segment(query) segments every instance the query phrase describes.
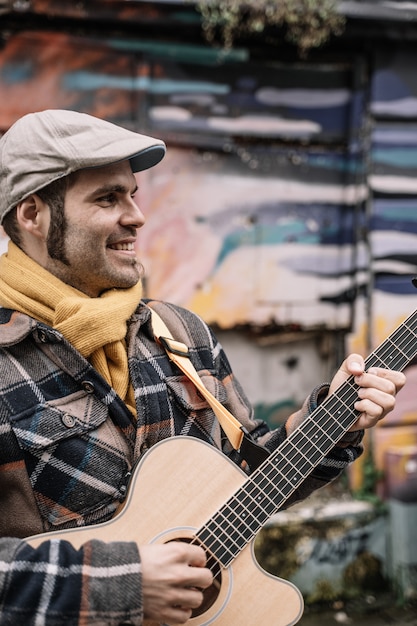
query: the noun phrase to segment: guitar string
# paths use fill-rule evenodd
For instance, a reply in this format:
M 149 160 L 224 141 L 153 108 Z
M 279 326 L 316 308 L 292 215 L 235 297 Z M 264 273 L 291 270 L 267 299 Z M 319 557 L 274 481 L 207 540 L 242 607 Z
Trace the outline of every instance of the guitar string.
M 223 565 L 223 561 L 216 556 L 217 550 L 212 542 L 210 549 L 206 545 L 207 541 L 202 541 L 201 537 L 204 529 L 208 529 L 209 535 L 213 534 L 216 543 L 225 548 L 227 543 L 221 540 L 209 527 L 211 523 L 224 534 L 222 523 L 217 521 L 218 515 L 228 522 L 230 513 L 225 516 L 223 511 L 229 509 L 233 517 L 233 525 L 226 536 L 230 548 L 230 541 L 235 545 L 239 552 L 256 533 L 270 515 L 270 511 L 264 520 L 265 504 L 262 510 L 262 519 L 258 519 L 251 508 L 239 497 L 243 493 L 248 500 L 250 505 L 255 505 L 255 510 L 259 505 L 259 501 L 265 501 L 273 505 L 273 511 L 278 509 L 275 495 L 271 500 L 269 492 L 275 492 L 285 500 L 293 493 L 300 481 L 305 479 L 306 474 L 285 458 L 281 462 L 290 465 L 292 470 L 296 470 L 296 476 L 291 482 L 291 489 L 289 494 L 285 494 L 273 479 L 276 478 L 277 473 L 283 469 L 273 464 L 269 458 L 254 474 L 236 494 L 231 497 L 225 505 L 198 531 L 194 541 L 206 547 L 208 558 L 207 564 L 213 563 L 217 566 L 219 561 Z M 401 366 L 405 366 L 417 352 L 416 344 L 413 339 L 417 338 L 417 334 L 406 324 L 411 321 L 415 322 L 416 312 L 389 337 L 383 342 L 379 348 L 366 359 L 367 368 L 378 364 L 383 367 L 394 369 L 398 368 L 395 362 L 395 356 L 392 351 L 394 347 L 400 360 Z M 326 454 L 317 444 L 317 428 L 324 436 L 324 444 L 334 446 L 334 438 L 330 438 L 324 428 L 329 425 L 333 427 L 337 426 L 340 431 L 340 424 L 336 420 L 334 413 L 321 405 L 322 412 L 324 411 L 327 421 L 321 426 L 312 420 L 306 426 L 305 431 L 310 426 L 315 428 L 314 436 L 316 442 L 313 442 L 311 436 L 308 440 L 309 453 L 312 445 L 320 454 L 320 459 Z M 352 410 L 352 402 L 356 401 L 358 386 L 352 384 L 353 376 L 335 394 L 342 403 L 348 414 L 355 414 Z M 312 471 L 316 465 L 304 454 L 303 447 L 299 448 L 299 442 L 296 447 L 291 440 L 296 453 L 303 458 Z M 239 516 L 240 524 L 244 521 L 249 532 L 249 537 L 236 527 L 237 512 L 243 510 L 244 514 Z M 398 342 L 406 336 L 409 345 L 402 345 L 403 349 L 412 347 L 409 355 L 396 345 L 393 340 L 396 335 Z M 260 477 L 267 484 L 268 489 L 259 485 L 255 480 Z M 246 516 L 256 523 L 256 532 L 246 521 Z M 232 559 L 236 556 L 231 549 L 226 549 Z M 342 434 L 349 428 L 350 422 L 347 429 L 342 426 Z M 257 495 L 251 497 L 251 492 L 248 487 Z M 239 539 L 243 539 L 245 544 L 241 545 Z M 307 418 L 302 426 L 310 419 Z M 263 467 L 266 463 L 267 471 Z M 288 438 L 284 443 L 290 442 Z M 259 473 L 262 468 L 264 473 Z M 303 438 L 307 436 L 302 433 Z
M 276 508 L 276 496 L 271 500 L 269 496 L 275 492 L 284 495 L 284 493 L 280 488 L 280 482 L 276 483 L 276 475 L 280 468 L 278 464 L 278 470 L 275 466 L 264 468 L 262 473 L 258 475 L 261 481 L 260 483 L 254 478 L 248 482 L 249 489 L 247 489 L 232 498 L 220 512 L 215 516 L 216 530 L 224 528 L 224 521 L 230 519 L 230 515 L 228 509 L 232 512 L 234 523 L 232 529 L 235 535 L 237 533 L 246 541 L 252 537 L 254 531 L 253 524 L 256 523 L 256 529 L 261 526 L 264 521 Z M 291 484 L 287 479 L 286 484 L 296 487 L 300 478 L 305 478 L 305 472 L 300 472 L 296 467 L 288 458 L 285 458 L 281 465 L 281 472 L 283 462 L 289 466 L 293 473 Z M 240 520 L 240 527 L 244 521 L 244 532 L 237 528 L 235 522 L 239 508 L 236 507 L 236 503 L 247 511 L 249 515 L 249 524 L 247 520 Z M 303 452 L 303 446 L 298 443 L 296 453 L 299 457 L 303 457 L 308 463 L 309 469 L 314 467 L 315 464 L 310 461 Z M 230 530 L 223 530 L 229 546 L 229 554 L 231 546 L 230 543 Z M 264 517 L 260 520 L 257 516 L 257 510 L 260 501 L 262 505 L 261 512 Z M 215 531 L 217 544 L 222 544 L 222 540 Z M 295 445 L 292 441 L 287 443 L 287 448 Z M 222 518 L 222 523 L 216 522 L 216 518 Z M 316 445 L 321 457 L 323 453 Z M 247 529 L 249 525 L 250 534 L 247 536 Z M 330 441 L 327 435 L 324 441 Z M 242 493 L 244 494 L 244 499 L 240 498 Z M 272 510 L 269 510 L 271 503 L 273 506 Z M 334 445 L 333 439 L 330 445 Z M 210 533 L 214 531 L 209 528 Z M 289 475 L 288 471 L 285 475 Z M 237 540 L 233 540 L 235 544 Z

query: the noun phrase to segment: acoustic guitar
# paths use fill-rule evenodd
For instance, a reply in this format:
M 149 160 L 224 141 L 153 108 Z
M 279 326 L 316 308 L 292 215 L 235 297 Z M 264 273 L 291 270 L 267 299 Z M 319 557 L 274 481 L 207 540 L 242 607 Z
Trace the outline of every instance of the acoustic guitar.
M 58 538 L 70 541 L 77 548 L 90 539 L 135 541 L 139 545 L 179 540 L 202 545 L 208 556 L 208 565 L 214 574 L 214 583 L 205 593 L 203 603 L 186 624 L 193 626 L 255 626 L 290 626 L 298 622 L 303 612 L 303 596 L 294 585 L 264 571 L 257 562 L 254 553 L 254 538 L 270 517 L 283 507 L 291 495 L 356 421 L 358 415 L 353 406 L 357 398 L 358 387 L 351 376 L 338 390 L 324 401 L 249 477 L 219 451 L 207 444 L 191 437 L 175 437 L 156 444 L 143 457 L 133 473 L 127 497 L 122 509 L 112 520 L 97 525 L 38 535 L 27 540 L 34 548 L 47 539 Z M 417 354 L 417 312 L 415 312 L 366 359 L 366 368 L 374 366 L 401 371 Z M 158 626 L 155 622 L 145 621 L 146 626 Z

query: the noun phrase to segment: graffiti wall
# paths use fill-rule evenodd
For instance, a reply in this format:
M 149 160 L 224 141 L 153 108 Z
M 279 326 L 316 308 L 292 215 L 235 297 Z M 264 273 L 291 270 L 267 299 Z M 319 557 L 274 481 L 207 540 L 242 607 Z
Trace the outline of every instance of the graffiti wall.
M 417 124 L 417 84 L 414 69 L 414 51 L 407 46 L 394 48 L 391 52 L 379 51 L 375 56 L 375 70 L 372 77 L 370 111 L 372 119 L 371 166 L 369 185 L 372 200 L 369 224 L 369 237 L 372 254 L 372 272 L 373 284 L 371 308 L 372 314 L 372 343 L 377 345 L 396 327 L 417 308 L 417 292 L 412 283 L 417 267 Z M 417 502 L 417 490 L 415 457 L 417 453 L 417 404 L 416 400 L 417 364 L 411 363 L 407 370 L 407 384 L 399 396 L 396 411 L 380 424 L 373 435 L 373 450 L 376 467 L 384 473 L 379 482 L 380 494 L 385 497 L 392 497 L 407 502 Z M 410 341 L 416 341 L 416 337 L 410 337 Z
M 22 114 L 47 108 L 71 108 L 101 116 L 124 126 L 165 138 L 169 150 L 162 164 L 138 178 L 147 223 L 137 243 L 146 269 L 145 289 L 149 297 L 166 299 L 191 308 L 223 332 L 238 328 L 272 329 L 278 333 L 299 332 L 348 333 L 348 347 L 366 355 L 414 309 L 417 295 L 410 280 L 417 271 L 417 182 L 417 80 L 415 76 L 415 52 L 410 48 L 374 49 L 372 59 L 360 54 L 321 55 L 320 60 L 282 62 L 279 58 L 252 58 L 249 50 L 240 48 L 224 53 L 201 44 L 132 36 L 68 33 L 35 28 L 8 35 L 0 52 L 0 128 L 3 132 Z M 375 435 L 374 445 L 378 466 L 383 466 L 386 455 L 401 430 L 401 444 L 417 445 L 417 410 L 414 406 L 415 365 L 410 365 L 410 383 L 402 393 L 399 410 Z M 305 378 L 299 369 L 298 393 L 304 392 Z M 293 404 L 294 394 L 274 401 Z M 129 3 L 129 20 L 134 18 L 136 3 Z M 32 3 L 45 12 L 53 3 Z M 272 392 L 261 390 L 258 396 L 272 398 Z M 321 375 L 323 367 L 311 366 Z
M 141 245 L 147 271 L 147 287 L 150 297 L 162 297 L 195 309 L 209 322 L 228 329 L 239 325 L 295 325 L 301 328 L 348 329 L 351 323 L 352 294 L 356 283 L 357 232 L 367 188 L 361 181 L 361 157 L 348 140 L 359 134 L 363 93 L 351 89 L 352 68 L 344 63 L 289 67 L 284 64 L 256 64 L 231 58 L 220 65 L 215 55 L 203 60 L 187 48 L 165 58 L 161 50 L 120 49 L 120 43 L 38 32 L 18 34 L 10 39 L 0 58 L 0 85 L 4 98 L 0 113 L 0 126 L 5 130 L 16 118 L 29 111 L 51 107 L 79 109 L 165 138 L 169 154 L 157 171 L 151 173 L 152 206 L 148 208 L 148 226 Z

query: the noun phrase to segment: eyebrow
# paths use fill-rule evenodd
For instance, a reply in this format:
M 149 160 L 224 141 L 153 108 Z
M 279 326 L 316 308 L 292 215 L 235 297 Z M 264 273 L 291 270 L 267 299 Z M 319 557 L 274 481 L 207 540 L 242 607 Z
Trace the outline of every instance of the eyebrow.
M 104 185 L 94 190 L 88 197 L 93 198 L 99 196 L 105 195 L 112 192 L 124 194 L 124 193 L 128 193 L 134 195 L 138 190 L 137 184 L 133 190 L 133 191 L 122 185 L 118 184 L 112 185 Z

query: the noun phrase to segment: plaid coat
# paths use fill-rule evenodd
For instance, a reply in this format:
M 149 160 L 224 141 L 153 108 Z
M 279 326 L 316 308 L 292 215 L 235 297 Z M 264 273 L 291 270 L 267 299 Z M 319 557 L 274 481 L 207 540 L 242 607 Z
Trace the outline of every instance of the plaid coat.
M 110 519 L 124 497 L 131 468 L 147 449 L 164 438 L 185 434 L 202 439 L 229 454 L 231 450 L 210 408 L 197 392 L 193 384 L 184 377 L 153 338 L 148 305 L 142 301 L 128 324 L 127 344 L 130 375 L 136 398 L 137 418 L 132 415 L 111 387 L 57 331 L 23 314 L 0 308 L 0 558 L 0 625 L 57 626 L 142 624 L 141 568 L 137 545 L 127 542 L 102 543 L 97 541 L 87 542 L 80 551 L 62 540 L 46 541 L 36 550 L 20 539 L 33 534 L 96 523 Z M 225 354 L 208 327 L 191 312 L 160 302 L 151 303 L 170 329 L 174 337 L 188 346 L 193 363 L 208 388 L 264 446 L 274 449 L 285 437 L 285 427 L 269 433 L 266 424 L 253 419 L 250 404 L 233 375 Z M 334 449 L 294 496 L 299 500 L 338 475 L 361 451 L 360 445 Z M 306 402 L 298 417 L 316 408 L 317 390 Z

